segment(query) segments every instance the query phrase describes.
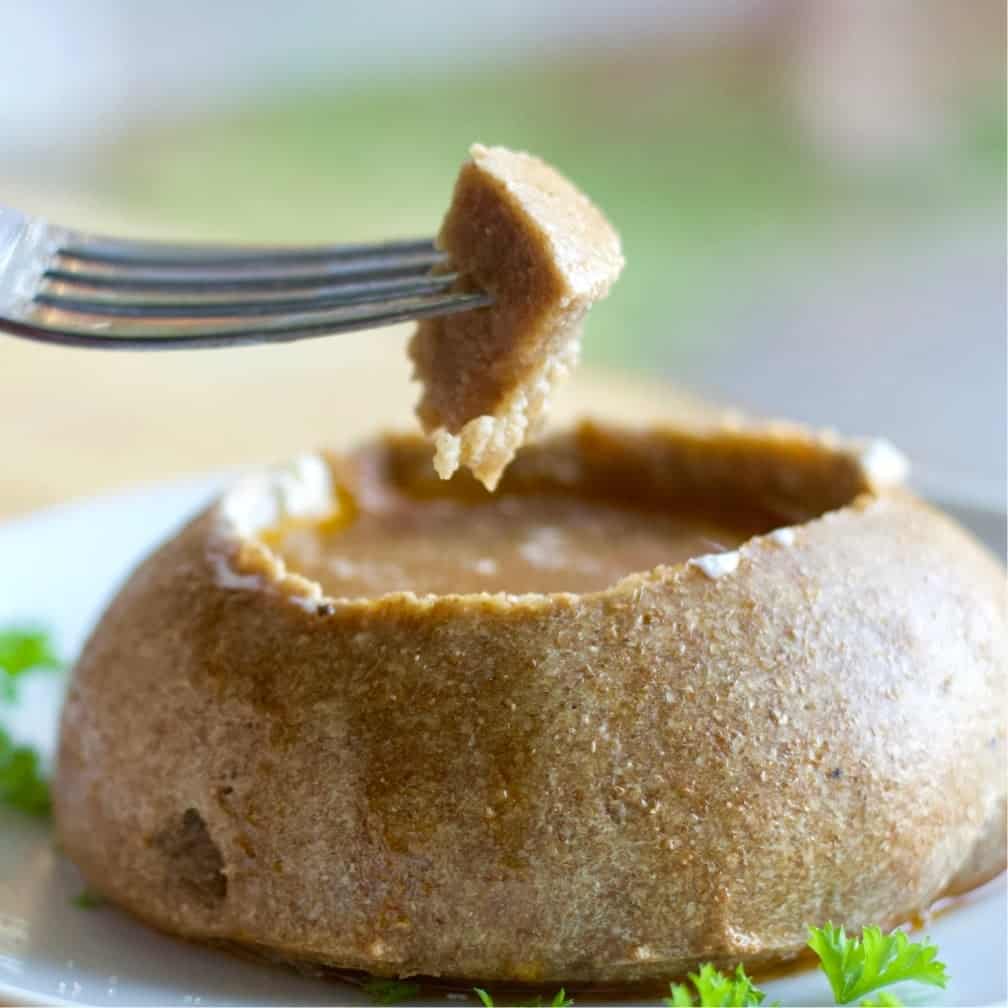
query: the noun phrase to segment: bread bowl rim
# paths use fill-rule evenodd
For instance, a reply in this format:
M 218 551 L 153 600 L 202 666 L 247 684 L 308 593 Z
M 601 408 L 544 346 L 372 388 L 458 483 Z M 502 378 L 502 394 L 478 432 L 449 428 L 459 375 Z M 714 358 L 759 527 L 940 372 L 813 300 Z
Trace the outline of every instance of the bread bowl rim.
M 623 594 L 645 584 L 661 583 L 692 575 L 714 579 L 735 573 L 754 549 L 787 547 L 800 530 L 842 512 L 861 510 L 888 491 L 901 488 L 909 470 L 908 459 L 883 437 L 847 438 L 830 429 L 814 430 L 788 421 L 742 422 L 730 416 L 715 423 L 629 425 L 583 418 L 565 428 L 553 431 L 531 448 L 554 446 L 566 435 L 579 440 L 599 434 L 613 437 L 643 436 L 681 447 L 690 442 L 716 443 L 730 438 L 758 439 L 772 452 L 798 446 L 853 466 L 863 486 L 839 507 L 830 507 L 803 521 L 777 526 L 766 532 L 750 536 L 733 549 L 634 571 L 601 588 L 589 591 L 469 592 L 421 592 L 397 590 L 358 596 L 328 595 L 319 582 L 290 569 L 274 549 L 260 538 L 261 533 L 287 519 L 311 522 L 331 517 L 339 502 L 331 463 L 339 456 L 330 450 L 301 453 L 287 463 L 256 469 L 228 488 L 211 506 L 212 522 L 207 546 L 217 581 L 222 587 L 270 592 L 319 617 L 398 605 L 405 612 L 426 613 L 436 606 L 492 612 L 539 612 L 552 606 Z M 420 451 L 426 444 L 419 435 L 385 432 L 362 443 L 364 449 L 398 444 Z

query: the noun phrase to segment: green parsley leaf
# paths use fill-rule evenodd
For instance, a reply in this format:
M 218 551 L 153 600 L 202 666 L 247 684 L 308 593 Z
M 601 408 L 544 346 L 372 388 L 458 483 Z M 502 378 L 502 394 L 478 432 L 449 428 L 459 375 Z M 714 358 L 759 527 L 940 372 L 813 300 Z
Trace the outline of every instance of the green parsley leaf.
M 574 1002 L 572 998 L 568 998 L 563 987 L 555 995 L 553 999 L 549 1004 L 549 1008 L 572 1008 Z M 495 1008 L 495 1004 L 492 997 L 486 990 L 479 988 L 473 988 L 484 1008 Z M 541 998 L 537 998 L 529 1008 L 542 1008 Z
M 362 988 L 376 1005 L 395 1005 L 414 998 L 421 992 L 418 984 L 387 978 L 374 977 L 363 983 Z
M 847 1004 L 881 988 L 903 981 L 912 981 L 944 988 L 947 983 L 946 966 L 936 959 L 937 947 L 929 942 L 911 943 L 905 933 L 898 930 L 886 935 L 877 927 L 864 927 L 861 938 L 848 938 L 843 928 L 828 923 L 822 928 L 810 927 L 808 945 L 819 957 L 821 966 L 829 981 L 838 1004 Z
M 671 997 L 663 999 L 663 1003 L 670 1008 L 693 1008 L 694 1003 L 692 995 L 688 987 L 684 984 L 670 984 L 670 989 Z
M 87 910 L 101 908 L 105 902 L 101 896 L 84 887 L 73 899 L 73 905 L 78 908 Z
M 0 727 L 0 802 L 27 813 L 44 817 L 50 813 L 50 795 L 48 783 L 41 772 L 41 763 L 38 753 L 28 746 L 14 744 L 8 734 Z
M 6 700 L 13 700 L 16 696 L 16 680 L 26 672 L 36 669 L 57 669 L 62 666 L 52 647 L 49 637 L 44 631 L 27 628 L 11 628 L 0 632 L 0 697 Z
M 903 1002 L 893 995 L 883 991 L 878 994 L 876 998 L 866 998 L 860 1002 L 861 1008 L 903 1008 Z
M 663 999 L 667 1008 L 686 1008 L 696 1003 L 702 1008 L 744 1008 L 761 1005 L 765 996 L 746 974 L 742 964 L 738 965 L 733 976 L 727 976 L 708 963 L 701 966 L 699 972 L 689 974 L 689 979 L 699 995 L 699 1002 L 695 1002 L 687 986 L 683 984 L 670 985 L 671 998 Z

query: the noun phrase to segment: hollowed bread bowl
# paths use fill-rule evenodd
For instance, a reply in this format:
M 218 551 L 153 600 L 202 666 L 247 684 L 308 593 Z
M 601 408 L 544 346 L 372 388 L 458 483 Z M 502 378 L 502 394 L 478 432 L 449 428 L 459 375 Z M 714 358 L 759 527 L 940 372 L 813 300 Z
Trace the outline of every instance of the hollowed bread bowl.
M 700 515 L 746 531 L 740 547 L 636 572 L 587 592 L 331 595 L 284 562 L 272 546 L 280 529 L 346 516 L 376 487 L 428 504 L 482 507 L 490 498 L 468 477 L 441 484 L 430 471 L 429 448 L 415 438 L 385 438 L 347 459 L 312 459 L 245 479 L 143 562 L 112 602 L 77 663 L 62 719 L 54 806 L 62 845 L 95 890 L 161 929 L 191 938 L 238 943 L 274 957 L 384 974 L 579 984 L 618 984 L 674 976 L 702 961 L 756 963 L 793 955 L 804 945 L 807 924 L 894 925 L 946 894 L 979 884 L 1004 866 L 1006 620 L 1003 570 L 955 523 L 902 489 L 899 457 L 880 444 L 856 444 L 781 426 L 632 431 L 586 424 L 525 449 L 500 482 L 499 494 L 598 500 L 647 515 Z

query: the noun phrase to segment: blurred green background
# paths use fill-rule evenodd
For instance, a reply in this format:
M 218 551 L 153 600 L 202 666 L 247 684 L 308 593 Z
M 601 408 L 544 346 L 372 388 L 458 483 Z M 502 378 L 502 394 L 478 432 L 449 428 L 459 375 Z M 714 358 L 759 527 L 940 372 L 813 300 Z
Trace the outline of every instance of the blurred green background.
M 236 110 L 157 129 L 142 128 L 102 153 L 99 194 L 176 233 L 280 241 L 374 238 L 433 233 L 447 204 L 454 175 L 472 140 L 533 150 L 574 178 L 609 215 L 622 235 L 629 267 L 609 299 L 594 312 L 585 351 L 587 360 L 641 367 L 669 362 L 691 351 L 699 317 L 743 296 L 739 286 L 795 280 L 806 267 L 809 248 L 819 250 L 821 270 L 837 255 L 857 255 L 864 243 L 932 240 L 972 211 L 996 205 L 1005 171 L 1004 97 L 995 86 L 964 96 L 940 142 L 884 151 L 878 160 L 830 160 L 800 128 L 786 90 L 788 81 L 766 52 L 719 51 L 716 44 L 683 53 L 672 39 L 615 53 L 604 51 L 485 71 L 457 73 L 416 72 L 402 79 L 334 87 L 316 86 L 293 97 L 255 96 Z
M 711 0 L 538 2 L 326 4 L 320 0 L 156 6 L 97 0 L 84 13 L 62 0 L 58 17 L 10 2 L 5 19 L 18 39 L 6 69 L 0 180 L 11 202 L 48 210 L 54 191 L 163 235 L 271 241 L 337 241 L 432 234 L 439 224 L 458 165 L 473 140 L 528 149 L 554 163 L 594 197 L 623 235 L 628 266 L 611 296 L 591 316 L 585 343 L 586 362 L 666 376 L 744 408 L 859 432 L 888 434 L 941 480 L 1002 501 L 1005 481 L 1005 7 L 991 0 Z M 30 70 L 46 55 L 55 82 L 41 99 Z

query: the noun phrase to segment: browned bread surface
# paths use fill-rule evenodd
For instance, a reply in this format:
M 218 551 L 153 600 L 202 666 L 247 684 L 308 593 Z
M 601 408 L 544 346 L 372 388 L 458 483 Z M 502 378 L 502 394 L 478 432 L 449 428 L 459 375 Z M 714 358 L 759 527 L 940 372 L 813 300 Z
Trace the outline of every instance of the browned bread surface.
M 318 600 L 300 586 L 285 594 L 234 568 L 236 553 L 221 554 L 222 504 L 201 515 L 142 564 L 110 606 L 76 666 L 63 717 L 54 799 L 59 836 L 67 852 L 99 892 L 161 928 L 190 937 L 244 943 L 283 957 L 387 974 L 562 982 L 625 982 L 672 976 L 705 960 L 758 962 L 798 951 L 808 923 L 893 924 L 945 893 L 994 875 L 1004 866 L 1005 678 L 1008 656 L 1003 570 L 953 522 L 900 489 L 877 485 L 851 454 L 796 432 L 624 432 L 585 427 L 526 450 L 505 477 L 505 489 L 546 482 L 652 497 L 734 500 L 775 513 L 791 532 L 755 537 L 739 550 L 737 567 L 713 578 L 695 565 L 656 568 L 589 595 L 430 597 L 401 594 L 363 601 Z M 393 439 L 371 453 L 399 482 L 423 481 L 425 449 L 414 439 Z

